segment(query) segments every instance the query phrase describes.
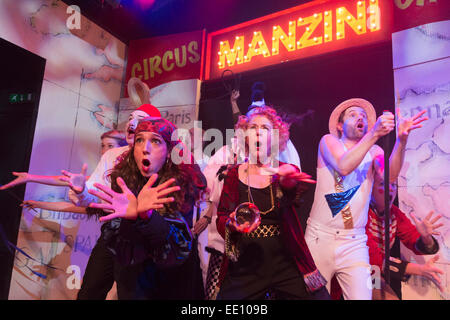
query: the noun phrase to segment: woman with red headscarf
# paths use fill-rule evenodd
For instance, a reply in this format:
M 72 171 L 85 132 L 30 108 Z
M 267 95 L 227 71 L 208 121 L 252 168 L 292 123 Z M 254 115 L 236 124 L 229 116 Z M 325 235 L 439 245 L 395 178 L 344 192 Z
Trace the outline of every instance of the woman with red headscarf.
M 100 184 L 93 185 L 100 190 L 88 190 L 92 194 L 103 200 L 103 203 L 91 203 L 90 207 L 106 210 L 111 213 L 99 219 L 108 222 L 103 235 L 107 247 L 113 252 L 116 258 L 118 275 L 117 279 L 118 299 L 196 299 L 195 286 L 191 282 L 191 273 L 195 270 L 190 253 L 192 249 L 192 235 L 187 221 L 192 221 L 192 208 L 206 186 L 205 178 L 196 164 L 186 163 L 175 164 L 171 156 L 180 151 L 177 147 L 178 141 L 172 141 L 171 137 L 176 128 L 173 124 L 162 118 L 145 118 L 136 127 L 134 144 L 129 151 L 110 173 L 111 188 Z

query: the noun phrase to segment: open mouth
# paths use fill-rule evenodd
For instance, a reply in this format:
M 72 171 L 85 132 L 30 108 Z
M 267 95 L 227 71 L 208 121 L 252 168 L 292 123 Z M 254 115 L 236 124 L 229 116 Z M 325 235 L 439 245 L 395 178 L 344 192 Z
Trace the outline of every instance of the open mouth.
M 142 168 L 145 173 L 148 173 L 149 172 L 150 162 L 148 159 L 143 159 L 142 162 Z

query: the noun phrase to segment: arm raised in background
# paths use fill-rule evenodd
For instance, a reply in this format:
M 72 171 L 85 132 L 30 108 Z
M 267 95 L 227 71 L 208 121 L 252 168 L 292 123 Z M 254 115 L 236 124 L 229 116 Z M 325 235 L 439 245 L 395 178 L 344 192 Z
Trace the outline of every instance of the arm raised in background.
M 411 131 L 422 127 L 421 122 L 428 120 L 428 117 L 424 117 L 425 110 L 410 118 L 406 119 L 400 116 L 400 109 L 397 109 L 398 119 L 397 134 L 397 138 L 389 160 L 389 182 L 394 183 L 398 178 L 403 164 L 407 140 Z M 375 174 L 379 176 L 380 179 L 384 179 L 384 152 L 377 146 L 378 150 L 374 156 Z
M 421 111 L 416 115 L 406 119 L 401 116 L 399 108 L 397 110 L 397 137 L 396 142 L 392 151 L 389 162 L 390 166 L 389 171 L 389 176 L 390 182 L 395 182 L 397 179 L 403 164 L 406 146 L 409 135 L 411 131 L 422 127 L 422 122 L 428 120 L 428 117 L 424 116 L 426 110 Z
M 233 119 L 233 123 L 236 124 L 240 116 L 242 115 L 240 110 L 237 104 L 237 99 L 238 99 L 240 95 L 239 90 L 233 90 L 230 96 L 230 101 L 232 108 Z

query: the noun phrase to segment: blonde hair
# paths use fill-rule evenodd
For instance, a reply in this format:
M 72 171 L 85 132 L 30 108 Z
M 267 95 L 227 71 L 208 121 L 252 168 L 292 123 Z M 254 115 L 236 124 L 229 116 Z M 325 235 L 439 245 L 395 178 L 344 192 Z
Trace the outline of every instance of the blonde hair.
M 128 144 L 126 140 L 126 136 L 124 132 L 123 131 L 115 130 L 111 130 L 106 132 L 101 135 L 101 140 L 105 138 L 111 138 L 116 140 L 119 145 L 120 146 L 124 146 Z

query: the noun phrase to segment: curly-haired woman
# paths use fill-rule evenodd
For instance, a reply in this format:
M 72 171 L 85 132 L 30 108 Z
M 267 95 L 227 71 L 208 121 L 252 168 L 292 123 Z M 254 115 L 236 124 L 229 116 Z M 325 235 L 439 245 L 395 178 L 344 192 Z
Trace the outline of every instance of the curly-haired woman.
M 90 193 L 102 199 L 104 203 L 91 203 L 90 207 L 104 210 L 112 213 L 101 218 L 100 221 L 109 221 L 102 235 L 107 246 L 115 254 L 118 274 L 116 278 L 119 299 L 196 299 L 191 280 L 191 274 L 195 269 L 191 260 L 192 237 L 187 221 L 191 221 L 193 204 L 199 199 L 201 193 L 206 187 L 206 180 L 196 164 L 176 164 L 171 161 L 171 155 L 178 142 L 171 139 L 173 133 L 176 128 L 168 121 L 162 118 L 145 118 L 136 127 L 134 144 L 110 173 L 111 188 L 100 184 L 93 184 L 98 190 L 89 190 Z
M 284 149 L 289 138 L 289 125 L 280 118 L 274 109 L 266 106 L 254 108 L 250 116 L 241 116 L 235 127 L 245 132 L 244 142 L 248 162 L 228 169 L 218 209 L 217 229 L 226 241 L 226 255 L 221 271 L 221 283 L 217 298 L 229 300 L 254 299 L 263 299 L 267 292 L 273 292 L 278 299 L 329 299 L 325 286 L 326 282 L 316 267 L 304 239 L 299 219 L 294 207 L 306 187 L 306 183 L 313 183 L 309 176 L 293 165 L 282 163 L 277 168 L 273 167 L 274 154 L 279 153 L 273 148 L 279 144 L 280 151 Z M 239 225 L 236 221 L 236 207 L 243 202 L 251 202 L 259 208 L 261 218 L 251 225 L 247 222 Z

